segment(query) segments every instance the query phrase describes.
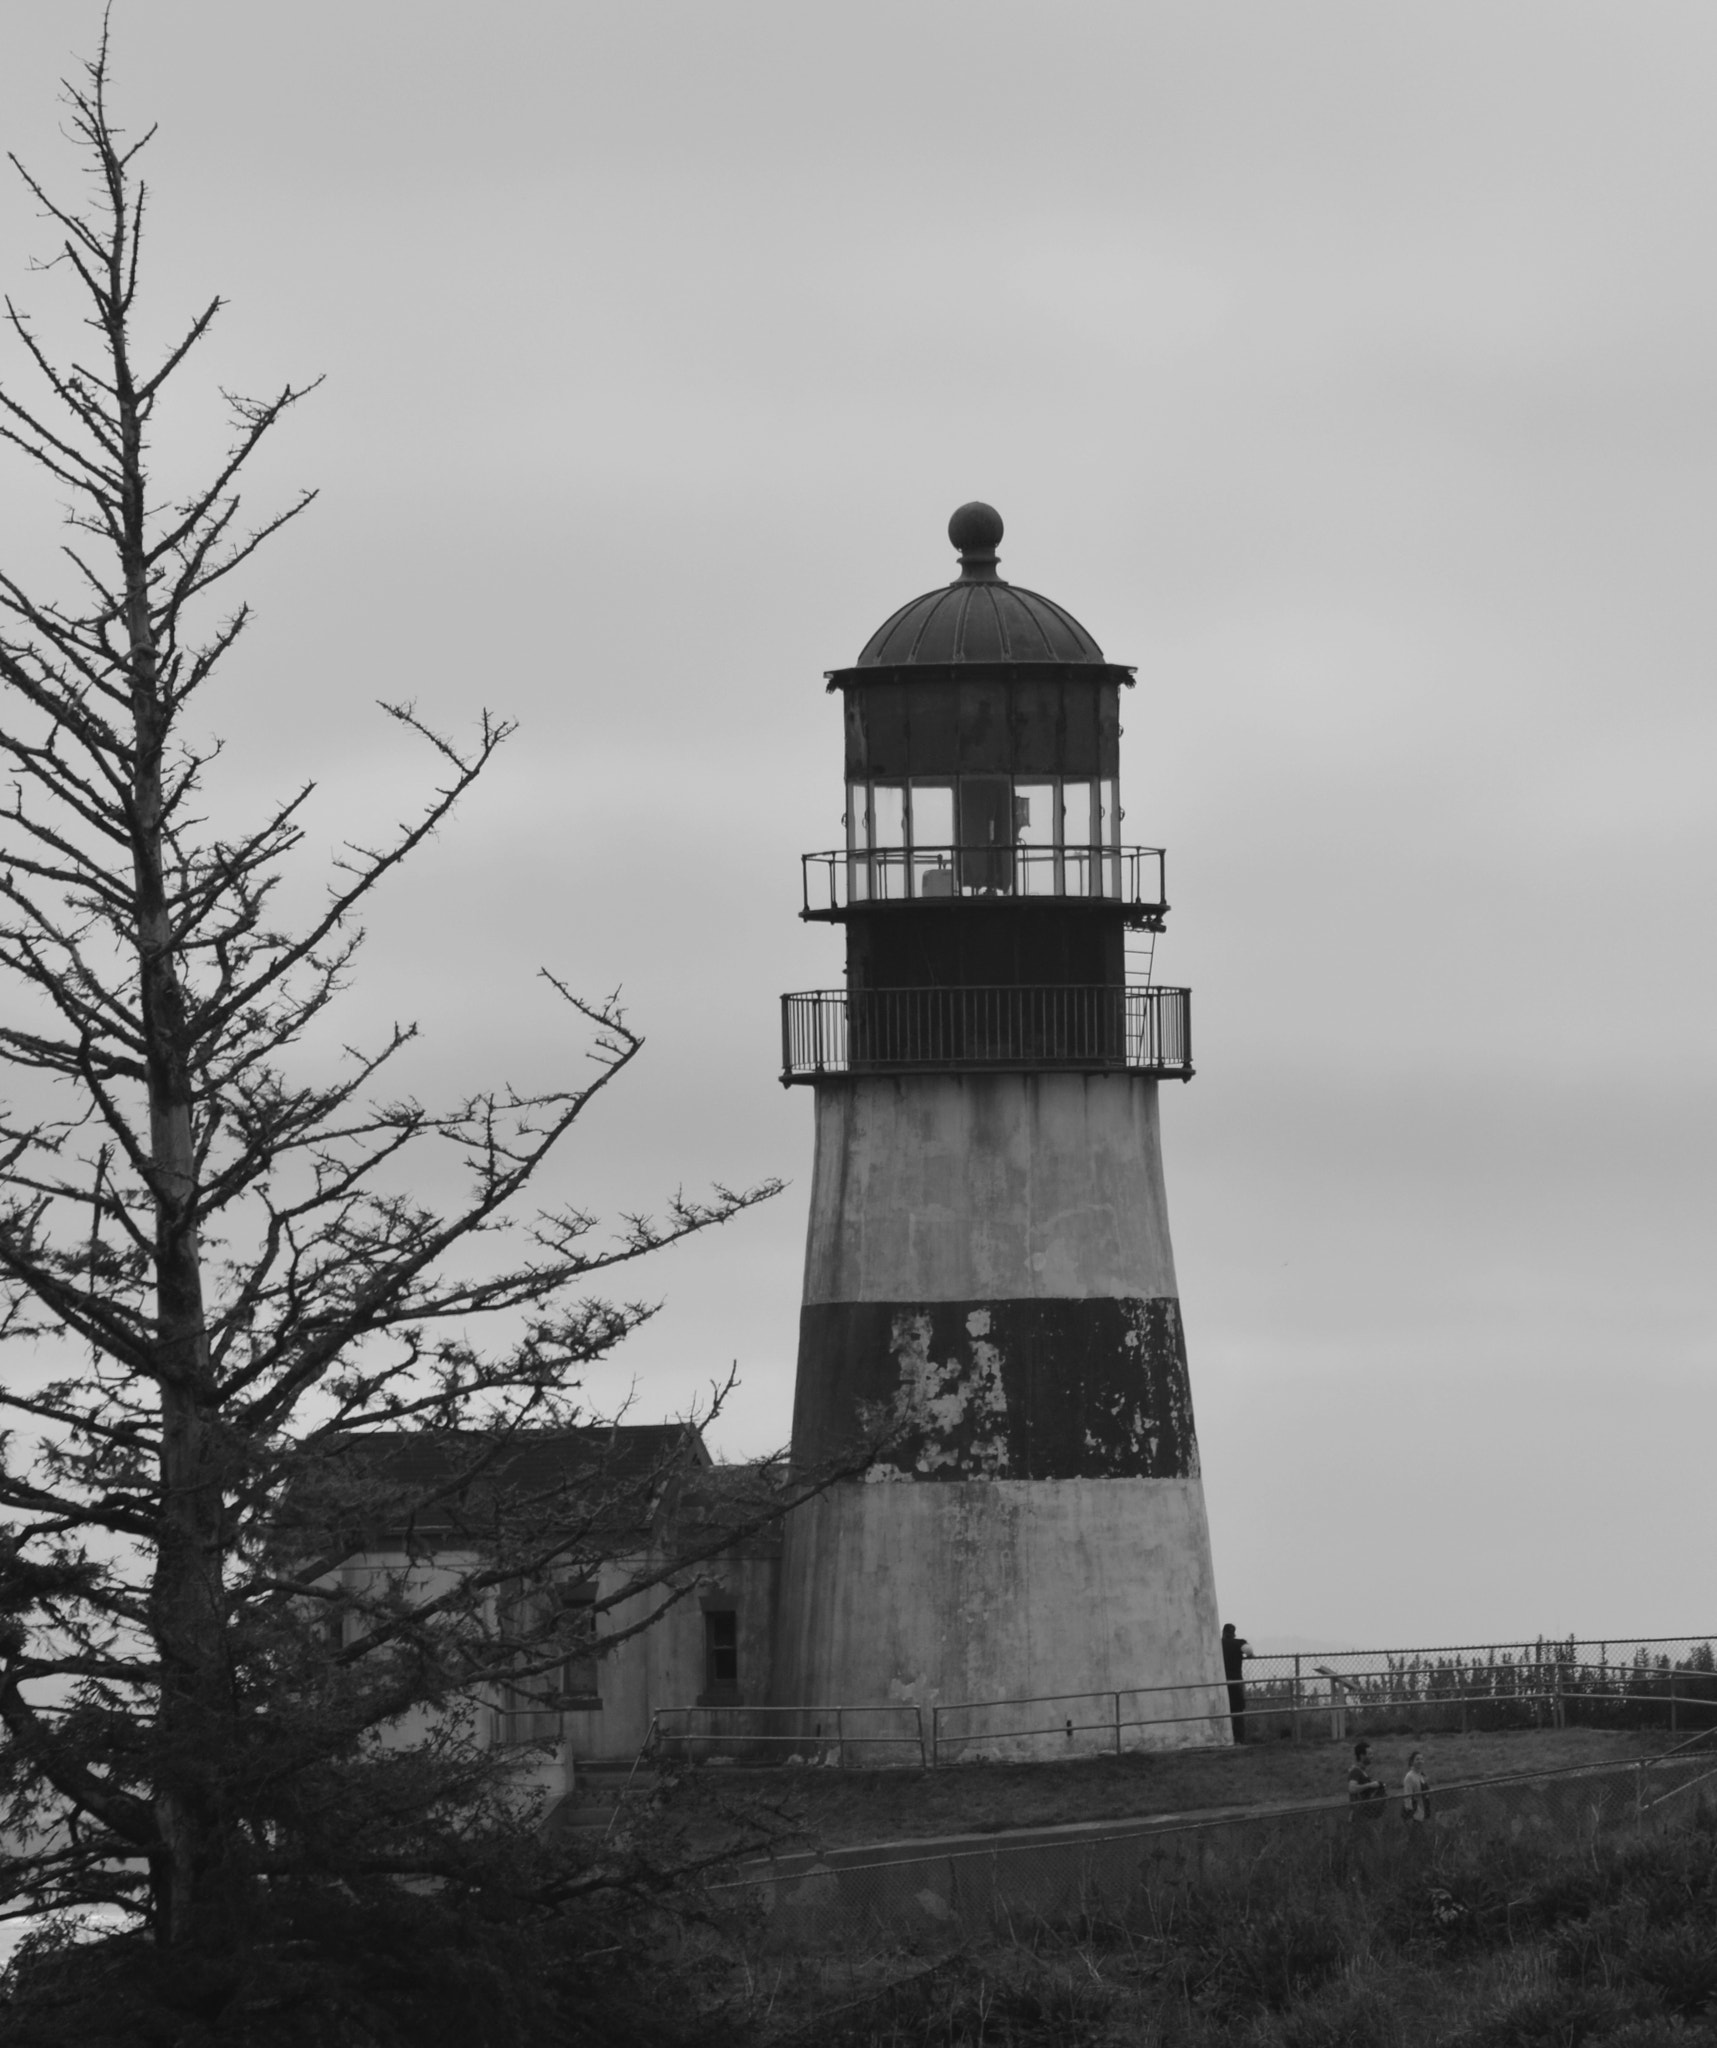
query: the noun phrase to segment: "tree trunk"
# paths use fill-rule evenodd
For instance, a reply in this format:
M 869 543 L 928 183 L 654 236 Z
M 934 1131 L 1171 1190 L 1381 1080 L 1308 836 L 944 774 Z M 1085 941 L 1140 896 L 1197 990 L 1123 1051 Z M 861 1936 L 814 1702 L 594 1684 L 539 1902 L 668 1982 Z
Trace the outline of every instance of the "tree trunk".
M 170 1944 L 222 1942 L 238 1908 L 226 1859 L 222 1787 L 234 1702 L 228 1662 L 223 1567 L 230 1456 L 214 1399 L 199 1247 L 195 1139 L 185 992 L 173 934 L 166 873 L 163 752 L 171 715 L 162 698 L 159 657 L 149 605 L 142 428 L 121 334 L 115 336 L 114 359 L 123 440 L 123 561 L 135 755 L 132 785 L 135 928 L 146 1069 L 155 1220 L 156 1363 L 161 1429 L 160 1531 L 150 1598 L 151 1625 L 161 1659 L 155 1808 L 164 1850 L 155 1872 L 157 1936 Z

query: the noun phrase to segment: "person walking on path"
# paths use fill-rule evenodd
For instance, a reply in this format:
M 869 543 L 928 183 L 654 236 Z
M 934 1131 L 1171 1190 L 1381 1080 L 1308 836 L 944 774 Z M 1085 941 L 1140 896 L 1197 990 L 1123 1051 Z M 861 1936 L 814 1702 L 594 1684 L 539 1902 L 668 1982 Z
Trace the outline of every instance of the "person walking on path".
M 1348 1792 L 1351 1821 L 1374 1820 L 1382 1813 L 1381 1803 L 1386 1797 L 1386 1789 L 1382 1782 L 1371 1775 L 1369 1744 L 1362 1740 L 1355 1744 L 1354 1759 L 1348 1774 Z
M 1423 1765 L 1421 1751 L 1415 1750 L 1410 1754 L 1402 1788 L 1403 1807 L 1402 1812 L 1403 1821 L 1410 1827 L 1427 1823 L 1431 1815 L 1430 1784 Z
M 1221 1647 L 1231 1718 L 1233 1740 L 1238 1745 L 1245 1741 L 1244 1719 L 1246 1710 L 1243 1664 L 1245 1658 L 1251 1655 L 1250 1645 L 1238 1636 L 1232 1623 L 1222 1626 Z

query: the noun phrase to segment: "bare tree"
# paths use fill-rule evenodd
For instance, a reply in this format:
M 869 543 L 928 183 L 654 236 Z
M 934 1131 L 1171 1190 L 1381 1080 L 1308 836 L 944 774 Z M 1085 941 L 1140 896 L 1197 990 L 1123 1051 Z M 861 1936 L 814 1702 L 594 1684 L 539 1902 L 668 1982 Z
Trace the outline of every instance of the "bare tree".
M 232 838 L 210 833 L 199 812 L 215 748 L 187 726 L 250 617 L 243 603 L 219 613 L 228 579 L 314 495 L 247 525 L 238 490 L 249 462 L 308 387 L 232 399 L 229 452 L 197 488 L 169 501 L 151 483 L 151 436 L 162 401 L 221 311 L 211 300 L 157 360 L 141 360 L 135 333 L 146 202 L 138 152 L 112 118 L 106 33 L 96 57 L 66 90 L 69 125 L 94 189 L 88 206 L 66 205 L 17 164 L 59 245 L 48 268 L 79 293 L 92 342 L 86 359 L 62 359 L 8 298 L 5 318 L 39 380 L 37 396 L 0 389 L 0 436 L 70 498 L 66 596 L 39 596 L 0 566 L 0 744 L 11 774 L 0 823 L 0 963 L 11 983 L 0 1040 L 14 1101 L 0 1125 L 1 1402 L 11 1419 L 0 1468 L 0 1756 L 16 1858 L 0 1877 L 14 1909 L 102 1897 L 137 1905 L 157 1942 L 180 1954 L 230 1955 L 294 1873 L 477 1883 L 492 1760 L 459 1735 L 458 1703 L 501 1672 L 547 1671 L 566 1653 L 562 1619 L 536 1608 L 524 1634 L 496 1624 L 498 1588 L 615 1554 L 665 1469 L 617 1474 L 592 1437 L 588 1457 L 520 1478 L 519 1442 L 579 1424 L 577 1377 L 652 1311 L 592 1296 L 598 1277 L 747 1210 L 777 1184 L 673 1201 L 660 1221 L 633 1214 L 608 1241 L 579 1208 L 523 1208 L 542 1165 L 641 1047 L 619 1008 L 544 980 L 595 1063 L 580 1086 L 476 1093 L 441 1111 L 382 1092 L 411 1028 L 330 1066 L 304 1042 L 350 978 L 365 901 L 447 818 L 513 729 L 485 712 L 468 741 L 445 737 L 401 701 L 385 713 L 433 754 L 438 780 L 419 812 L 338 858 L 323 908 L 296 929 L 275 914 L 282 867 L 303 843 L 306 787 Z M 377 1524 L 462 1529 L 481 1560 L 414 1601 L 393 1587 L 362 1600 L 327 1574 Z M 439 1208 L 418 1194 L 425 1147 L 460 1162 L 463 1194 Z M 375 1732 L 414 1705 L 446 1710 L 415 1749 L 385 1751 Z M 428 1465 L 396 1454 L 414 1431 L 441 1447 Z M 761 1494 L 744 1511 L 755 1522 L 781 1508 Z

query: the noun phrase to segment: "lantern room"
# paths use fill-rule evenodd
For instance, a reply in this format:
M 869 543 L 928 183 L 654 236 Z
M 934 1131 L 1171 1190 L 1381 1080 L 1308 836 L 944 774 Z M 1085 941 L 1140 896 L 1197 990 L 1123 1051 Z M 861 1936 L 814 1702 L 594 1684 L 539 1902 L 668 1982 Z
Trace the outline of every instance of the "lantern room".
M 990 992 L 989 1011 L 1019 1026 L 932 1032 L 933 1042 L 962 1049 L 935 1064 L 986 1064 L 984 1045 L 1016 1046 L 1021 1064 L 1035 1048 L 1057 1064 L 1117 1064 L 1140 1031 L 1117 1024 L 1079 1026 L 1061 1045 L 1024 1020 L 1058 1007 L 1096 1017 L 1129 1010 L 1127 933 L 1160 931 L 1166 911 L 1163 850 L 1126 842 L 1119 772 L 1121 690 L 1133 686 L 1132 669 L 1107 662 L 1092 635 L 1059 604 L 998 577 L 1002 518 L 985 503 L 962 505 L 948 523 L 960 570 L 953 582 L 904 604 L 871 636 L 852 667 L 830 672 L 827 687 L 844 701 L 845 765 L 844 845 L 803 856 L 803 916 L 847 926 L 845 1015 L 868 1003 L 867 1043 L 897 1042 L 891 1026 L 878 1040 L 874 1027 L 897 1012 L 903 1023 L 972 1009 L 966 996 L 951 1005 L 935 991 Z M 1131 1005 L 1136 1025 L 1164 1010 L 1162 992 L 1141 991 Z M 827 993 L 786 999 L 799 1006 L 830 1003 Z M 1190 1071 L 1182 1041 L 1172 1071 Z M 811 1077 L 797 1072 L 790 1046 L 786 1079 Z

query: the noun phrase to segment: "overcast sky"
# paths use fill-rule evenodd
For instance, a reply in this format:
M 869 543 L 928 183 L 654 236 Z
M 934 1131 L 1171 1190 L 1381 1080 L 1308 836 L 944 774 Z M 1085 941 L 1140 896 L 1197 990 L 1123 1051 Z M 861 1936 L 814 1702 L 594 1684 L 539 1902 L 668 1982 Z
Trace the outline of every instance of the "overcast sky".
M 204 375 L 247 391 L 327 373 L 257 481 L 264 497 L 315 482 L 324 496 L 249 580 L 260 621 L 217 708 L 228 805 L 317 774 L 316 850 L 401 809 L 427 774 L 372 705 L 402 695 L 451 728 L 490 706 L 523 724 L 488 786 L 378 909 L 348 1031 L 417 1016 L 420 1089 L 564 1076 L 570 1049 L 533 970 L 624 993 L 648 1052 L 586 1127 L 565 1184 L 612 1210 L 716 1179 L 790 1178 L 784 1196 L 649 1276 L 667 1306 L 592 1391 L 653 1421 L 737 1360 L 744 1384 L 715 1440 L 734 1457 L 782 1442 L 790 1412 L 811 1132 L 809 1092 L 778 1087 L 778 993 L 838 980 L 838 936 L 797 922 L 799 852 L 834 843 L 842 810 L 840 717 L 821 683 L 896 605 L 953 574 L 946 515 L 974 495 L 1003 510 L 1002 574 L 1063 602 L 1140 681 L 1123 712 L 1127 837 L 1168 846 L 1172 915 L 1157 973 L 1193 986 L 1198 1079 L 1164 1089 L 1167 1172 L 1223 1613 L 1249 1635 L 1370 1644 L 1717 1629 L 1713 948 L 1713 486 L 1717 441 L 1717 13 L 1661 0 L 1057 5 L 470 0 L 116 0 L 117 97 L 137 125 L 158 119 L 150 318 L 167 327 L 217 291 L 232 301 Z M 0 29 L 0 140 L 64 185 L 55 83 L 96 33 L 95 5 L 9 0 Z M 18 190 L 0 193 L 0 280 L 46 314 L 60 287 L 26 267 L 49 243 Z M 54 510 L 0 470 L 0 545 L 43 561 Z M 192 407 L 171 428 L 200 450 L 211 424 Z

